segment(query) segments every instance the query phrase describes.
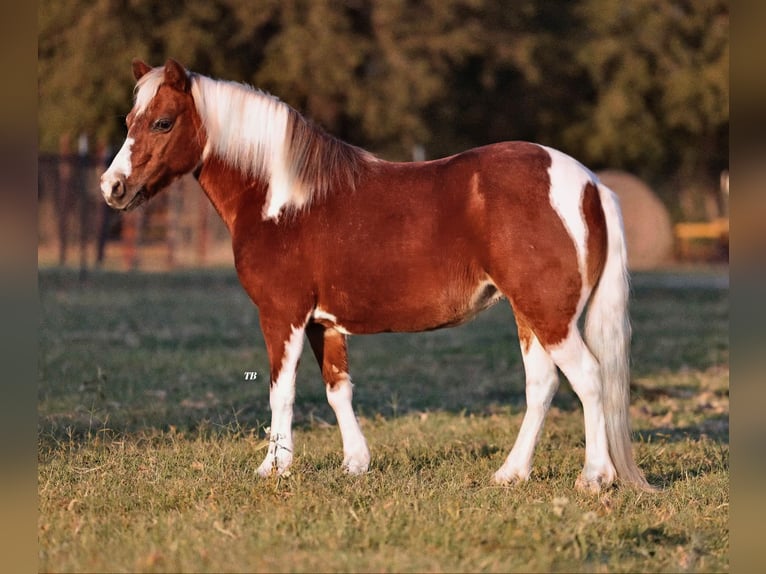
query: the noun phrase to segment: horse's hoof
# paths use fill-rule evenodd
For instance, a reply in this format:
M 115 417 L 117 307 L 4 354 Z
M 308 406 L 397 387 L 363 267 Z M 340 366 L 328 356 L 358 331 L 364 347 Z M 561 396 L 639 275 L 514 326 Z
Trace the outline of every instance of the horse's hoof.
M 492 479 L 494 483 L 505 486 L 516 486 L 524 483 L 529 480 L 529 474 L 524 475 L 518 472 L 505 473 L 500 471 L 495 472 Z
M 598 495 L 603 489 L 607 489 L 612 485 L 613 481 L 605 477 L 599 476 L 590 479 L 586 478 L 581 474 L 575 482 L 575 489 L 586 494 Z

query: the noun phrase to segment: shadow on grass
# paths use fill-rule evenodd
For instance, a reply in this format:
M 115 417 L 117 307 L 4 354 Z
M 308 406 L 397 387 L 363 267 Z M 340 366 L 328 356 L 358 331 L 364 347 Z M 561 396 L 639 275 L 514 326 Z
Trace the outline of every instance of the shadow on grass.
M 680 442 L 689 439 L 694 441 L 698 441 L 706 438 L 715 441 L 716 443 L 729 445 L 729 420 L 728 416 L 714 416 L 702 421 L 699 425 L 682 427 L 663 427 L 655 429 L 638 431 L 634 433 L 639 440 L 646 442 Z

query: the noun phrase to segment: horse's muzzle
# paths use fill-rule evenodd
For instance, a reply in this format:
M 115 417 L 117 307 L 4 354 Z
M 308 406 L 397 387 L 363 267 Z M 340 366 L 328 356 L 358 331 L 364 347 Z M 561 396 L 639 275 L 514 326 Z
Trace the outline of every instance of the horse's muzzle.
M 124 176 L 117 174 L 106 172 L 101 176 L 100 185 L 102 195 L 109 206 L 115 209 L 124 209 L 130 203 L 129 198 L 126 197 L 127 193 L 127 183 Z

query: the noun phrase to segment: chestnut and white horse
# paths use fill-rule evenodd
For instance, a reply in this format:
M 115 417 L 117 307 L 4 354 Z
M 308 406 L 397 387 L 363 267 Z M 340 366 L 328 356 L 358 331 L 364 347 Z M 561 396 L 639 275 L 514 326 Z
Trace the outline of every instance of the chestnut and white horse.
M 628 287 L 625 244 L 620 211 L 615 195 L 581 164 L 559 151 L 525 141 L 498 143 L 430 162 L 390 163 L 324 133 L 279 99 L 247 86 L 193 74 L 171 59 L 157 69 L 134 60 L 135 103 L 127 118 L 127 139 L 101 180 L 102 195 L 112 208 L 127 210 L 137 207 L 184 174 L 193 172 L 230 231 L 238 277 L 258 311 L 270 361 L 271 442 L 258 474 L 284 473 L 293 460 L 292 422 L 296 372 L 305 334 L 320 366 L 328 400 L 337 417 L 343 444 L 343 468 L 352 475 L 367 472 L 371 460 L 368 446 L 353 411 L 346 342 L 348 335 L 387 332 L 413 332 L 458 325 L 505 296 L 513 308 L 525 366 L 527 408 L 515 445 L 493 479 L 501 484 L 528 480 L 546 412 L 558 386 L 557 367 L 565 374 L 583 405 L 586 446 L 584 466 L 575 486 L 594 492 L 618 479 L 644 489 L 652 489 L 633 460 L 629 419 L 629 355 Z M 577 320 L 588 305 L 584 342 Z

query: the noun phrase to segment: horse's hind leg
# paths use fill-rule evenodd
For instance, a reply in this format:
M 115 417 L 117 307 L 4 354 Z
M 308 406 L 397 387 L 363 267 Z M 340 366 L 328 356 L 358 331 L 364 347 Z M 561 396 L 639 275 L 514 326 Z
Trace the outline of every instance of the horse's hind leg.
M 534 450 L 541 435 L 544 420 L 559 383 L 558 374 L 553 360 L 529 328 L 521 321 L 517 321 L 526 377 L 526 411 L 517 438 L 511 451 L 505 462 L 494 475 L 494 480 L 499 483 L 510 483 L 527 480 L 530 475 Z
M 327 399 L 335 414 L 340 430 L 344 449 L 343 469 L 351 474 L 361 474 L 369 469 L 370 455 L 367 444 L 352 407 L 352 385 L 348 371 L 346 336 L 335 329 L 311 322 L 306 330 L 310 344 L 321 369 L 326 388 Z
M 526 376 L 526 391 L 527 407 L 517 439 L 506 461 L 493 477 L 495 481 L 501 483 L 517 482 L 529 478 L 534 450 L 540 437 L 545 416 L 558 386 L 557 365 L 566 377 L 583 405 L 586 443 L 584 467 L 576 482 L 577 489 L 597 492 L 614 481 L 616 473 L 609 454 L 606 433 L 601 381 L 598 363 L 584 342 L 574 320 L 564 340 L 556 344 L 543 346 L 525 322 L 517 320 Z
M 560 343 L 547 348 L 551 357 L 567 378 L 583 405 L 586 447 L 585 448 L 585 463 L 581 474 L 576 483 L 577 489 L 598 492 L 602 486 L 609 486 L 617 476 L 609 452 L 607 438 L 602 386 L 599 364 L 584 342 L 574 320 L 567 335 Z

